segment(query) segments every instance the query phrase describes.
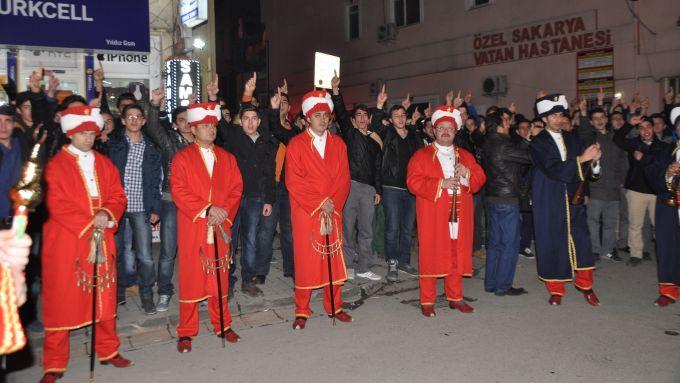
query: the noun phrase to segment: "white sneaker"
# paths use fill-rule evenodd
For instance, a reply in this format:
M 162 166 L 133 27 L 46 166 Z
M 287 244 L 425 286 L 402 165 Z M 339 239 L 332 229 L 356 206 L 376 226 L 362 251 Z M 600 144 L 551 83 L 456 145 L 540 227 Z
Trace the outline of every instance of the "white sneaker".
M 381 276 L 376 274 L 369 270 L 363 273 L 361 273 L 355 274 L 359 277 L 367 279 L 374 281 L 378 281 L 382 279 L 382 277 Z
M 347 271 L 347 275 L 349 280 L 354 280 L 355 278 L 355 270 L 351 268 L 348 268 Z

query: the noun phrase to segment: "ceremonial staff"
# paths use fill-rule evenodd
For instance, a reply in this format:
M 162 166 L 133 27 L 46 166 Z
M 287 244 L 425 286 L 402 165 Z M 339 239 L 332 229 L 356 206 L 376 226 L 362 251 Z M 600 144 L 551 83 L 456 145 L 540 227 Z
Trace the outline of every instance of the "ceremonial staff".
M 97 293 L 100 287 L 100 284 L 98 280 L 98 268 L 103 234 L 100 229 L 95 229 L 93 233 L 93 237 L 95 245 L 94 259 L 93 264 L 92 295 L 92 324 L 90 350 L 90 374 L 89 378 L 90 382 L 94 381 L 95 351 L 96 327 L 96 315 Z
M 320 217 L 321 223 L 320 234 L 324 235 L 326 247 L 325 251 L 327 258 L 327 262 L 329 285 L 330 294 L 331 318 L 333 318 L 333 325 L 335 325 L 335 319 L 336 315 L 333 285 L 331 256 L 332 254 L 330 244 L 330 234 L 332 231 L 332 223 L 330 214 L 325 212 L 321 212 Z
M 222 299 L 222 286 L 220 273 L 223 272 L 222 268 L 226 268 L 228 264 L 226 261 L 223 266 L 220 265 L 218 246 L 218 238 L 217 234 L 216 229 L 220 230 L 222 235 L 226 237 L 226 233 L 224 233 L 220 225 L 215 225 L 209 228 L 213 233 L 214 250 L 215 274 L 217 282 L 218 297 L 219 303 L 219 312 L 220 328 L 221 340 L 222 348 L 225 348 L 225 341 L 224 318 L 224 311 Z

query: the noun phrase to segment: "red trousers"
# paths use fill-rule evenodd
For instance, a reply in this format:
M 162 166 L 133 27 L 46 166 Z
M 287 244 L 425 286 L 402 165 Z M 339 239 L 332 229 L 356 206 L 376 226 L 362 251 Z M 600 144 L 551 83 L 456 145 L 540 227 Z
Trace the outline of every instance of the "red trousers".
M 70 330 L 46 330 L 45 333 L 43 347 L 43 370 L 46 372 L 61 372 L 65 371 L 68 363 L 70 351 L 69 336 Z M 117 355 L 120 342 L 115 330 L 115 319 L 97 323 L 95 337 L 95 351 L 101 361 L 109 360 Z
M 463 295 L 462 276 L 458 274 L 451 274 L 444 277 L 444 287 L 447 300 L 459 302 L 463 300 Z M 436 300 L 437 277 L 419 277 L 420 291 L 420 301 L 421 305 L 433 305 Z
M 179 302 L 180 314 L 179 323 L 177 329 L 177 333 L 178 337 L 193 337 L 197 335 L 199 331 L 199 315 L 198 308 L 199 302 Z M 219 305 L 219 300 L 214 297 L 209 297 L 207 301 L 210 320 L 212 324 L 215 335 L 221 332 L 220 326 Z M 229 330 L 231 323 L 231 316 L 229 310 L 226 296 L 223 300 L 224 330 Z
M 594 269 L 589 269 L 587 270 L 576 270 L 574 281 L 575 286 L 582 290 L 588 290 L 592 289 L 593 284 L 594 280 L 593 273 Z M 559 281 L 544 281 L 547 289 L 551 295 L 565 296 L 565 282 Z
M 680 299 L 680 288 L 678 285 L 670 283 L 665 283 L 661 284 L 660 282 L 659 287 L 659 294 L 673 299 L 676 300 Z
M 295 288 L 295 313 L 296 317 L 302 317 L 309 318 L 312 312 L 309 305 L 313 289 L 305 289 Z M 333 288 L 335 314 L 342 310 L 342 305 L 343 303 L 341 294 L 342 292 L 342 286 L 338 285 L 334 285 Z M 330 289 L 328 285 L 322 288 L 324 292 L 323 299 L 323 306 L 325 310 L 329 315 L 332 314 L 331 305 Z

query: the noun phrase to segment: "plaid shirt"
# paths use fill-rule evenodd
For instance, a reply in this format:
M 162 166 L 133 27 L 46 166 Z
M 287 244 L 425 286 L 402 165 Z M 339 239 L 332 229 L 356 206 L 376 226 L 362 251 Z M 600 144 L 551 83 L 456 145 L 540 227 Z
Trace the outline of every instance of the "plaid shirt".
M 125 136 L 129 149 L 125 168 L 123 184 L 128 201 L 126 211 L 130 213 L 144 212 L 143 193 L 143 178 L 142 165 L 144 156 L 145 142 L 143 138 L 139 143 L 133 143 L 126 134 Z

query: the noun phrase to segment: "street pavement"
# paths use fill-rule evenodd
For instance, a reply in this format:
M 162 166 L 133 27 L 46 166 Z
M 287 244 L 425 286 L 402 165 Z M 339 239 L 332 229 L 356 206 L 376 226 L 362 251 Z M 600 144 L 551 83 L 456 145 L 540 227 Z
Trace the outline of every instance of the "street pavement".
M 121 353 L 135 362 L 135 366 L 125 369 L 96 365 L 96 382 L 297 382 L 645 382 L 680 382 L 680 303 L 661 309 L 652 304 L 657 295 L 655 262 L 646 262 L 635 268 L 605 260 L 597 266 L 595 288 L 602 302 L 602 307 L 592 308 L 571 285 L 560 307 L 547 305 L 548 294 L 536 276 L 535 261 L 521 258 L 518 266 L 515 285 L 525 287 L 530 294 L 517 297 L 498 297 L 483 291 L 483 261 L 474 259 L 479 275 L 465 281 L 465 295 L 476 310 L 475 314 L 464 314 L 449 309 L 443 297 L 438 301 L 436 318 L 425 318 L 419 313 L 417 279 L 401 274 L 399 283 L 356 281 L 345 286 L 346 310 L 356 319 L 352 324 L 335 323 L 323 315 L 319 292 L 313 296 L 312 308 L 315 313 L 304 331 L 292 331 L 293 312 L 292 281 L 282 277 L 276 262 L 264 288 L 265 297 L 253 299 L 238 292 L 230 307 L 234 319 L 233 327 L 243 339 L 222 349 L 220 341 L 209 332 L 204 311 L 201 334 L 193 340 L 193 353 L 179 354 L 176 350 L 176 306 L 166 313 L 149 316 L 141 314 L 133 298 L 120 312 L 118 327 L 121 333 Z M 61 382 L 84 382 L 88 380 L 87 330 L 73 334 L 69 368 Z M 37 363 L 31 367 L 8 375 L 8 383 L 38 382 L 42 373 Z M 32 340 L 34 357 L 39 361 L 41 338 L 34 335 Z M 380 265 L 376 270 L 384 276 L 386 270 Z

